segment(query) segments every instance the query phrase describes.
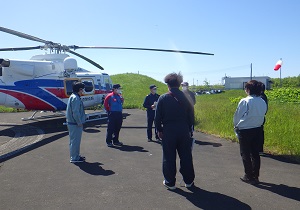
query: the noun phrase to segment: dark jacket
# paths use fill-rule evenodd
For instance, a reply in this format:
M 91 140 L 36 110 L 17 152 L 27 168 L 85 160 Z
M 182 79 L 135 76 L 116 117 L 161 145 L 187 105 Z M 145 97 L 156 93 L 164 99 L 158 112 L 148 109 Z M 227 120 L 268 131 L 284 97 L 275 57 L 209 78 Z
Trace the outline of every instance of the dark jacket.
M 194 106 L 196 104 L 196 100 L 194 92 L 193 92 L 189 90 L 183 90 L 182 92 L 184 93 L 188 100 L 189 100 L 190 104 Z
M 156 111 L 152 109 L 151 106 L 155 103 L 153 102 L 157 102 L 159 97 L 161 96 L 155 93 L 155 94 L 150 93 L 150 94 L 146 96 L 144 101 L 143 106 L 145 108 L 147 108 L 147 111 Z
M 193 106 L 190 105 L 188 100 L 182 91 L 181 91 L 177 88 L 172 88 L 169 92 L 160 96 L 156 107 L 155 118 L 155 124 L 158 131 L 161 132 L 163 131 L 163 126 L 174 123 L 183 123 L 188 125 L 190 129 L 191 130 L 194 123 L 194 115 Z

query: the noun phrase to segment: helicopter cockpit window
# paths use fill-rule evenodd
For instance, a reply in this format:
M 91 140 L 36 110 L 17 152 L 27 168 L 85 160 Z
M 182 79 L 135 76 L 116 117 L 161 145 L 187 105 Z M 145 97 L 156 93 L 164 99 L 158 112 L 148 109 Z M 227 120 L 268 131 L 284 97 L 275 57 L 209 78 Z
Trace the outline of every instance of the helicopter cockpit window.
M 111 90 L 112 89 L 112 85 L 109 79 L 110 78 L 106 78 L 104 79 L 105 83 L 105 87 L 107 91 Z
M 91 79 L 85 79 L 83 80 L 82 78 L 81 82 L 84 83 L 85 87 L 84 92 L 84 94 L 94 94 L 94 87 L 93 80 Z
M 73 84 L 79 80 L 66 80 L 64 81 L 65 83 L 65 91 L 67 96 L 70 96 L 72 94 L 73 90 Z
M 2 76 L 2 67 L 0 65 L 0 76 Z

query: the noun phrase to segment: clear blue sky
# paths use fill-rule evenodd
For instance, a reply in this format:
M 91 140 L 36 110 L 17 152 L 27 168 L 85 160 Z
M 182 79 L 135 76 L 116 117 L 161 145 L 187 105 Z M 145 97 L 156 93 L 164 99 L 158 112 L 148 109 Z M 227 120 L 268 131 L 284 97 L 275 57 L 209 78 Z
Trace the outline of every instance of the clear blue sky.
M 172 53 L 119 50 L 83 49 L 75 51 L 93 60 L 105 68 L 105 72 L 112 75 L 114 74 L 130 72 L 144 74 L 161 81 L 167 73 L 181 71 L 186 82 L 202 85 L 204 80 L 214 84 L 220 83 L 225 74 L 232 77 L 243 76 L 250 76 L 250 64 L 253 63 L 253 76 L 269 76 L 273 78 L 279 78 L 279 72 L 273 70 L 276 62 L 281 58 L 283 59 L 282 72 L 282 77 L 299 76 L 300 70 L 300 0 L 281 1 L 277 0 L 229 0 L 225 1 L 219 0 L 115 0 L 87 0 L 83 1 L 57 0 L 46 1 L 30 0 L 26 1 L 10 0 L 2 4 L 0 26 L 15 30 L 47 40 L 67 45 L 92 46 L 111 46 L 157 48 L 187 50 L 214 53 L 214 56 L 193 55 Z M 0 32 L 0 48 L 11 47 L 36 46 L 41 44 L 15 36 Z M 0 58 L 27 59 L 34 55 L 44 53 L 40 50 L 18 52 L 0 52 Z M 76 58 L 79 66 L 91 70 L 96 68 L 79 58 Z

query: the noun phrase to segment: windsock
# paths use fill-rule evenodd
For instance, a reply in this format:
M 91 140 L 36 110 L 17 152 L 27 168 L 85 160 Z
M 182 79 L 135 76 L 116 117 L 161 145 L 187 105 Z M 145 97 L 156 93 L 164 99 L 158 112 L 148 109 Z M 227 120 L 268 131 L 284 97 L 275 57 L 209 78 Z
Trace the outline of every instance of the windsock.
M 276 64 L 274 68 L 275 71 L 279 70 L 281 67 L 283 62 L 281 61 L 283 60 L 279 60 Z

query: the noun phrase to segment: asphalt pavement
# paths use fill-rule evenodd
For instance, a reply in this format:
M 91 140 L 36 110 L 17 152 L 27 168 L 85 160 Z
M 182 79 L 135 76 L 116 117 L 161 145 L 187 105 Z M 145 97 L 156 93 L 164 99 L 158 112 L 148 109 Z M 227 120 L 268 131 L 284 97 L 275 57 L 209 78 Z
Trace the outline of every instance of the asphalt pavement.
M 195 187 L 188 189 L 183 187 L 181 173 L 177 173 L 176 190 L 170 191 L 163 186 L 162 163 L 162 148 L 158 142 L 147 142 L 146 133 L 146 112 L 141 110 L 124 110 L 124 120 L 120 135 L 124 146 L 111 148 L 106 147 L 105 138 L 107 125 L 105 120 L 90 122 L 85 126 L 82 138 L 81 149 L 81 154 L 86 157 L 87 162 L 74 164 L 69 162 L 69 141 L 67 127 L 62 123 L 66 120 L 62 117 L 36 119 L 29 121 L 21 121 L 21 117 L 28 117 L 32 113 L 1 113 L 0 132 L 0 209 L 144 209 L 266 209 L 300 209 L 300 165 L 291 161 L 273 156 L 262 157 L 260 184 L 254 186 L 243 182 L 239 179 L 243 174 L 243 167 L 238 144 L 224 139 L 198 132 L 194 132 L 195 142 L 193 150 L 193 156 L 195 172 Z M 179 170 L 179 159 L 177 163 Z

